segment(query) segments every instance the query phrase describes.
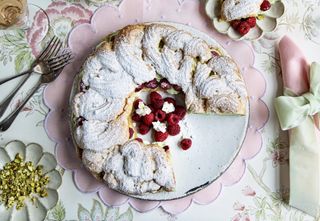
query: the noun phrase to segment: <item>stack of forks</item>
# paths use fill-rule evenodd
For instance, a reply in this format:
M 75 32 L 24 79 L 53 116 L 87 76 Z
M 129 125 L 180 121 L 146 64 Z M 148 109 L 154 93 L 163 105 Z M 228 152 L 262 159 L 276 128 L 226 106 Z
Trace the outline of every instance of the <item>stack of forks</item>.
M 49 83 L 55 80 L 60 74 L 65 66 L 71 62 L 73 58 L 72 53 L 68 48 L 64 47 L 61 41 L 57 37 L 53 37 L 45 48 L 32 64 L 28 70 L 17 75 L 0 80 L 0 85 L 1 85 L 18 77 L 24 76 L 23 80 L 19 84 L 0 104 L 0 117 L 2 117 L 12 100 L 16 94 L 29 78 L 32 73 L 40 74 L 41 76 L 35 87 L 31 91 L 27 97 L 21 102 L 17 108 L 4 119 L 0 123 L 0 131 L 6 131 L 10 127 L 13 122 L 25 105 L 33 95 L 41 86 Z

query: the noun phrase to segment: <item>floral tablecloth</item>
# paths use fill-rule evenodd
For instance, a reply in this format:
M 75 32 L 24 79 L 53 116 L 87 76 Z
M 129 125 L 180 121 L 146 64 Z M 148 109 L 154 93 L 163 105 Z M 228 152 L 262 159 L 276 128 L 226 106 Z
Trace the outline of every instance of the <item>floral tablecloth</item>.
M 253 43 L 247 42 L 252 45 L 256 55 L 255 67 L 261 71 L 267 82 L 267 90 L 263 99 L 267 104 L 270 110 L 270 117 L 268 122 L 262 130 L 264 144 L 260 153 L 251 160 L 247 161 L 247 169 L 241 181 L 233 186 L 224 188 L 218 199 L 209 205 L 193 205 L 186 211 L 178 215 L 170 215 L 159 208 L 148 213 L 138 213 L 126 205 L 119 208 L 106 207 L 95 194 L 84 194 L 78 191 L 73 182 L 72 172 L 59 169 L 63 177 L 63 184 L 59 190 L 60 200 L 57 206 L 48 213 L 47 221 L 85 220 L 89 221 L 112 220 L 128 221 L 135 220 L 181 220 L 185 221 L 192 220 L 220 220 L 245 221 L 254 220 L 279 221 L 288 220 L 292 221 L 313 220 L 313 218 L 289 206 L 279 199 L 288 199 L 289 195 L 288 182 L 288 143 L 285 135 L 280 131 L 273 108 L 273 99 L 282 91 L 280 83 L 281 73 L 276 45 L 281 36 L 287 34 L 295 40 L 305 52 L 309 61 L 320 61 L 320 0 L 284 0 L 286 7 L 285 15 L 280 19 L 278 30 Z M 43 45 L 41 35 L 46 17 L 39 15 L 34 18 L 33 24 L 29 31 L 0 31 L 0 79 L 25 69 Z M 92 15 L 97 8 L 107 2 L 117 6 L 122 2 L 118 0 L 29 0 L 29 2 L 44 9 L 50 20 L 49 36 L 54 34 L 65 40 L 72 27 L 76 25 L 89 22 Z M 11 128 L 6 132 L 0 134 L 0 146 L 11 140 L 19 139 L 26 143 L 35 142 L 40 144 L 49 152 L 54 152 L 54 142 L 49 139 L 44 130 L 44 122 L 45 116 L 48 111 L 42 100 L 42 94 L 43 90 L 39 90 L 23 110 Z M 33 77 L 18 95 L 8 110 L 14 109 L 28 92 L 35 80 Z M 18 82 L 12 82 L 0 87 L 0 97 L 4 98 Z M 198 1 L 196 0 L 177 0 L 181 5 L 186 1 Z M 147 1 L 152 5 L 152 0 Z

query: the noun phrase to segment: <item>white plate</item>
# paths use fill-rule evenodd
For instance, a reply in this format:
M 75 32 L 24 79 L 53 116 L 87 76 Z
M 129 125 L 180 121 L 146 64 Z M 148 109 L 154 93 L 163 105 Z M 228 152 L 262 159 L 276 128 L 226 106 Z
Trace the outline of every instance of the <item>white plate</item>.
M 281 0 L 270 0 L 271 4 L 271 8 L 267 11 L 260 13 L 265 17 L 261 20 L 257 20 L 257 23 L 255 27 L 251 29 L 248 33 L 243 36 L 241 35 L 231 27 L 230 23 L 220 19 L 221 1 L 219 0 L 207 0 L 205 8 L 207 14 L 212 20 L 214 26 L 217 31 L 223 34 L 225 34 L 229 37 L 234 40 L 251 40 L 249 41 L 257 40 L 263 37 L 265 33 L 273 32 L 277 27 L 279 18 L 281 18 L 285 11 L 285 6 Z
M 135 198 L 147 200 L 171 200 L 184 197 L 196 192 L 204 188 L 221 176 L 226 169 L 232 164 L 238 153 L 245 137 L 249 118 L 249 105 L 247 105 L 247 114 L 244 116 L 220 116 L 212 114 L 208 115 L 190 114 L 186 116 L 185 121 L 188 126 L 189 131 L 192 136 L 192 146 L 189 150 L 185 151 L 178 147 L 177 145 L 181 136 L 171 137 L 166 142 L 170 147 L 170 151 L 176 179 L 176 189 L 172 192 L 168 192 L 150 193 L 142 195 L 129 195 Z M 161 22 L 189 32 L 198 37 L 201 38 L 211 45 L 219 48 L 225 54 L 229 54 L 216 41 L 207 35 L 195 29 L 185 25 L 175 23 Z M 187 128 L 182 125 L 185 132 Z M 71 100 L 75 91 L 71 95 Z M 74 83 L 74 88 L 77 83 Z

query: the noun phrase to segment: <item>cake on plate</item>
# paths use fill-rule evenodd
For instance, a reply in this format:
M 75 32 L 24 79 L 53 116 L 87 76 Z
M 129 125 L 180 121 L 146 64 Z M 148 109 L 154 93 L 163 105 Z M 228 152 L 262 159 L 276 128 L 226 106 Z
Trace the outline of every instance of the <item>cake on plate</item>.
M 258 20 L 264 19 L 264 13 L 270 9 L 272 5 L 269 0 L 222 0 L 221 11 L 221 19 L 231 24 L 232 28 L 236 30 L 240 35 L 244 35 L 248 33 L 250 29 L 255 28 Z
M 247 94 L 245 85 L 239 69 L 234 61 L 219 44 L 212 45 L 188 32 L 166 24 L 153 23 L 147 24 L 130 25 L 108 36 L 98 45 L 93 53 L 88 57 L 74 83 L 74 92 L 72 98 L 72 118 L 71 127 L 77 150 L 86 168 L 97 178 L 103 180 L 108 187 L 127 194 L 138 195 L 163 191 L 174 191 L 176 183 L 174 172 L 170 158 L 170 153 L 164 142 L 156 142 L 148 143 L 136 137 L 139 131 L 135 126 L 135 118 L 143 119 L 143 123 L 149 130 L 152 126 L 158 135 L 156 141 L 165 140 L 166 130 L 172 130 L 168 133 L 175 135 L 179 133 L 177 122 L 183 118 L 182 113 L 184 108 L 188 113 L 229 115 L 246 115 L 247 99 Z M 163 103 L 161 96 L 157 92 L 168 88 L 173 93 L 179 93 L 184 95 L 184 107 L 176 105 L 174 99 L 167 97 Z M 151 92 L 150 96 L 157 105 L 151 106 L 146 104 L 141 100 L 137 101 L 137 97 L 144 91 Z M 190 141 L 184 141 L 185 146 L 191 145 Z

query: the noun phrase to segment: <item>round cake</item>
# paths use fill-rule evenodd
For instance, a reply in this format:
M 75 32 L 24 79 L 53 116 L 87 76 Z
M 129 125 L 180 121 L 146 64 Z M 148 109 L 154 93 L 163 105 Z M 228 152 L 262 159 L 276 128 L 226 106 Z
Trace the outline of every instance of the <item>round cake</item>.
M 150 109 L 143 107 L 143 102 L 139 103 L 139 113 L 137 109 L 135 102 L 140 93 L 147 91 L 152 93 L 161 89 L 152 86 L 153 82 L 166 82 L 175 88 L 170 92 L 183 94 L 184 100 L 184 107 L 188 113 L 229 115 L 246 115 L 247 95 L 246 88 L 239 69 L 234 61 L 219 44 L 210 44 L 188 32 L 166 24 L 148 24 L 130 25 L 108 36 L 98 45 L 93 53 L 88 57 L 74 83 L 74 91 L 72 99 L 72 120 L 71 127 L 77 150 L 85 166 L 97 179 L 101 179 L 108 187 L 127 194 L 138 195 L 163 191 L 175 191 L 176 181 L 169 152 L 165 142 L 144 142 L 140 139 L 136 139 L 138 133 L 131 115 L 137 112 L 142 117 L 150 114 Z M 167 101 L 166 111 L 170 112 L 170 107 Z M 152 125 L 159 127 L 160 121 Z M 164 110 L 164 105 L 160 107 Z

